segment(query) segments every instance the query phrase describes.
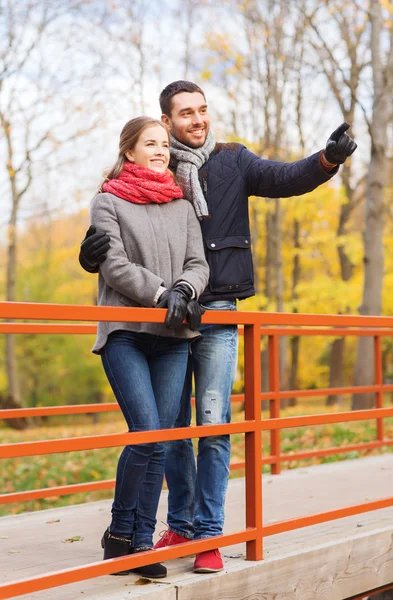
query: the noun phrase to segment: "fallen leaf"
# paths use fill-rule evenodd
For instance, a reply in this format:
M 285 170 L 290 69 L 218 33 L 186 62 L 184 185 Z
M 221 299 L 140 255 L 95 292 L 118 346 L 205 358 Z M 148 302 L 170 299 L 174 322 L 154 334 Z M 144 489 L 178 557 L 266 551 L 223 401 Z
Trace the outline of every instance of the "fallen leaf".
M 9 539 L 9 536 L 0 536 L 0 539 Z
M 45 523 L 50 524 L 60 522 L 60 519 L 55 519 L 57 520 L 50 520 Z
M 13 554 L 20 553 L 20 550 L 16 550 L 12 549 L 8 551 L 8 554 Z
M 70 538 L 68 538 L 62 542 L 65 543 L 71 543 L 81 541 L 83 540 L 83 537 L 81 536 L 74 536 Z
M 151 581 L 153 580 L 146 578 L 142 577 L 138 579 L 133 583 L 136 585 L 140 586 L 147 585 L 153 582 Z

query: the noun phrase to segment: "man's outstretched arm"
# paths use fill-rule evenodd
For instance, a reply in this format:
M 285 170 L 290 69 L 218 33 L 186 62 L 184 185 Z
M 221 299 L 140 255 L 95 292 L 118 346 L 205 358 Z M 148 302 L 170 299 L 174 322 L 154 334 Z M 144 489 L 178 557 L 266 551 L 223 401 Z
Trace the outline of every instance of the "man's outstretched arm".
M 357 145 L 346 132 L 349 127 L 348 123 L 344 123 L 332 133 L 327 142 L 325 149 L 307 158 L 290 163 L 280 162 L 261 159 L 244 147 L 239 154 L 239 165 L 247 185 L 248 194 L 269 197 L 287 197 L 304 194 L 311 191 L 328 180 L 337 173 L 339 165 L 344 163 L 347 158 L 356 150 Z
M 97 230 L 94 226 L 90 226 L 86 233 L 85 237 L 81 244 L 79 256 L 79 261 L 84 270 L 88 271 L 90 273 L 97 273 L 99 269 L 99 265 L 105 260 L 110 246 L 110 238 L 105 231 Z

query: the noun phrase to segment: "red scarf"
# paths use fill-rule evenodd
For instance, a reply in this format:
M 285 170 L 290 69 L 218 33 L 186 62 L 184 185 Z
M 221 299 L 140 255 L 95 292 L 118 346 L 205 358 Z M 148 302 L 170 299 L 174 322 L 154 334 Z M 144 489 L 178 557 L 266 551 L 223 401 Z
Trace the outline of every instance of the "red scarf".
M 122 171 L 116 179 L 112 179 L 103 183 L 102 190 L 105 192 L 111 193 L 123 199 L 137 204 L 166 203 L 176 198 L 183 198 L 183 191 L 178 187 L 169 171 L 158 172 L 126 161 Z

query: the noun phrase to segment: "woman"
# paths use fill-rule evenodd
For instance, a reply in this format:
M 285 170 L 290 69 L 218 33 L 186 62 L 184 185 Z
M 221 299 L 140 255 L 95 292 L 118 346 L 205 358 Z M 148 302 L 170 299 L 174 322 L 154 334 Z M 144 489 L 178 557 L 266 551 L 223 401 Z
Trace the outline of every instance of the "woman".
M 169 157 L 169 134 L 162 122 L 147 117 L 139 117 L 128 122 L 121 132 L 118 160 L 107 176 L 100 193 L 94 197 L 91 209 L 91 225 L 110 233 L 110 245 L 107 258 L 100 267 L 98 287 L 99 305 L 138 307 L 168 307 L 165 323 L 99 322 L 97 339 L 93 351 L 101 356 L 105 372 L 128 425 L 129 431 L 141 431 L 173 427 L 178 413 L 185 374 L 190 340 L 200 335 L 195 332 L 200 323 L 201 314 L 197 300 L 208 282 L 209 270 L 205 260 L 200 227 L 191 204 L 182 198 L 182 193 L 168 169 Z M 164 472 L 164 443 L 147 443 L 123 448 L 118 465 L 111 523 L 101 539 L 105 559 L 143 551 L 151 548 Z M 134 570 L 149 577 L 166 577 L 166 568 L 158 563 Z M 181 324 L 187 314 L 190 326 Z M 129 574 L 128 570 L 116 574 Z

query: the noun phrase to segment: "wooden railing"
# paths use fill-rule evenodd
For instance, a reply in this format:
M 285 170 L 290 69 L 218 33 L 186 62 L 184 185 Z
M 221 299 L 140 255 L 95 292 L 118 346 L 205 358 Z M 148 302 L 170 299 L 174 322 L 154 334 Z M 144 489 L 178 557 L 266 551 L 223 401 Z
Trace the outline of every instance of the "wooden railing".
M 11 458 L 188 438 L 198 438 L 213 435 L 245 433 L 245 462 L 235 465 L 245 469 L 246 491 L 246 529 L 237 533 L 197 541 L 149 552 L 81 566 L 0 585 L 0 598 L 9 598 L 28 593 L 107 574 L 127 568 L 133 568 L 159 560 L 163 561 L 245 541 L 247 560 L 261 560 L 263 556 L 263 537 L 393 505 L 392 497 L 267 525 L 263 525 L 262 480 L 261 474 L 263 464 L 270 464 L 273 473 L 279 474 L 282 462 L 357 450 L 378 448 L 391 445 L 393 441 L 384 438 L 384 418 L 393 416 L 393 408 L 383 407 L 383 393 L 393 391 L 393 385 L 383 383 L 382 366 L 381 337 L 393 335 L 393 318 L 352 316 L 287 314 L 272 314 L 253 312 L 209 311 L 203 318 L 204 323 L 236 324 L 244 326 L 244 394 L 233 399 L 245 401 L 245 421 L 221 425 L 212 425 L 144 432 L 121 433 L 7 444 L 0 445 L 0 458 Z M 367 336 L 374 339 L 374 384 L 366 386 L 310 390 L 281 391 L 279 377 L 279 339 L 281 335 Z M 157 309 L 80 306 L 2 302 L 0 306 L 0 318 L 39 321 L 103 321 L 164 322 L 165 310 Z M 280 431 L 287 428 L 364 420 L 376 419 L 377 433 L 375 441 L 338 447 L 287 454 L 281 454 Z M 375 392 L 376 401 L 374 409 L 280 418 L 280 402 L 282 398 L 333 394 L 340 395 L 355 392 Z M 95 332 L 95 324 L 23 323 L 0 323 L 0 333 L 55 333 L 86 334 Z M 0 411 L 0 418 L 6 419 L 18 417 L 103 412 L 118 409 L 114 404 L 106 404 L 10 410 Z M 5 503 L 112 487 L 112 480 L 1 495 L 0 502 Z M 260 347 L 261 334 L 268 337 L 269 369 L 269 391 L 261 394 Z M 262 431 L 270 432 L 270 455 L 262 457 Z M 270 418 L 262 419 L 261 400 L 269 400 Z

